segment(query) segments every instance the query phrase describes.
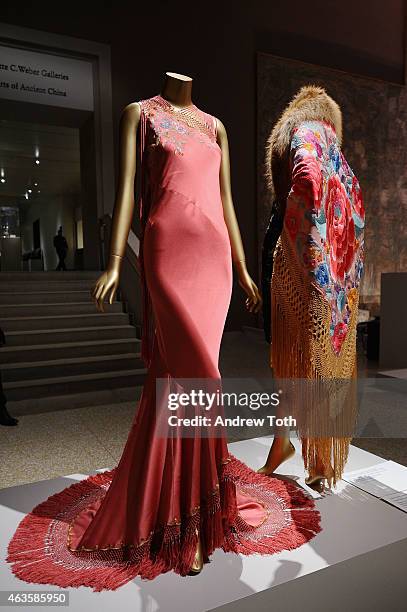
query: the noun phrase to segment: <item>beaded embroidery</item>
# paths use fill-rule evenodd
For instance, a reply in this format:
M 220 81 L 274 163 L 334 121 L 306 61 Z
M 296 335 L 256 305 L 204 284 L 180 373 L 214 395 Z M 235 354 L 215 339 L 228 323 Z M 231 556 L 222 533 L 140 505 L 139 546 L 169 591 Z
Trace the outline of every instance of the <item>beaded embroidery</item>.
M 194 137 L 199 142 L 208 146 L 217 147 L 215 129 L 214 125 L 209 123 L 206 114 L 201 111 L 194 105 L 177 110 L 166 100 L 160 96 L 141 101 L 140 104 L 143 111 L 148 119 L 153 132 L 152 137 L 150 136 L 150 146 L 164 145 L 169 145 L 173 150 L 175 154 L 184 155 L 184 150 L 188 137 Z

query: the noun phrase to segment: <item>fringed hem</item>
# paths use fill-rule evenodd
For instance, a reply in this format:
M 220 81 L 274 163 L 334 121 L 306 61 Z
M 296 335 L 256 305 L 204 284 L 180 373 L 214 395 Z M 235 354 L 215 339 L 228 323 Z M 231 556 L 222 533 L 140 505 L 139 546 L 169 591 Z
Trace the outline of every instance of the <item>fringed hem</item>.
M 270 362 L 275 378 L 280 380 L 297 379 L 296 398 L 292 407 L 298 423 L 297 434 L 302 442 L 302 453 L 305 468 L 311 477 L 321 474 L 331 475 L 333 487 L 341 480 L 348 455 L 351 435 L 354 430 L 357 412 L 357 399 L 353 382 L 356 376 L 356 329 L 359 298 L 356 294 L 346 337 L 338 354 L 334 352 L 330 333 L 331 313 L 329 304 L 319 290 L 311 283 L 299 263 L 288 233 L 284 230 L 275 248 L 271 295 L 272 339 Z M 344 395 L 340 385 L 341 381 L 345 381 L 344 388 L 349 392 Z M 309 387 L 300 381 L 311 380 Z
M 121 549 L 112 549 L 83 552 L 71 552 L 67 545 L 67 535 L 70 522 L 78 512 L 97 496 L 105 493 L 111 482 L 114 470 L 91 476 L 53 495 L 39 505 L 22 520 L 9 544 L 7 561 L 11 564 L 15 576 L 29 583 L 52 584 L 63 588 L 84 586 L 91 587 L 95 591 L 114 590 L 136 577 L 151 579 L 171 570 L 183 576 L 187 575 L 194 559 L 199 531 L 207 561 L 215 549 L 244 554 L 270 554 L 293 549 L 308 541 L 320 531 L 320 516 L 312 500 L 295 484 L 258 474 L 232 456 L 230 461 L 224 465 L 218 493 L 200 507 L 200 511 L 183 519 L 180 525 L 168 525 L 154 533 L 149 539 L 138 546 L 126 546 Z M 248 525 L 238 513 L 236 505 L 236 486 L 245 494 L 261 499 L 267 513 L 267 519 L 258 529 Z
M 235 458 L 225 470 L 224 478 L 231 481 L 241 492 L 263 503 L 267 513 L 267 520 L 258 528 L 253 528 L 244 521 L 240 514 L 236 515 L 235 521 L 226 526 L 224 543 L 222 547 L 225 552 L 233 552 L 246 555 L 255 554 L 269 555 L 278 553 L 284 550 L 292 550 L 306 543 L 321 531 L 320 514 L 316 509 L 314 500 L 306 494 L 304 490 L 292 482 L 259 474 Z

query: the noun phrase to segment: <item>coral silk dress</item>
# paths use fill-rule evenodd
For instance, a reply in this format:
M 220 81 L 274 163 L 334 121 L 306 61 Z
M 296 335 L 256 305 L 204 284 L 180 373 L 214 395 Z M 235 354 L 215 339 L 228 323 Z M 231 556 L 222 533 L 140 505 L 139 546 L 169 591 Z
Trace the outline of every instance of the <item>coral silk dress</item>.
M 10 543 L 8 560 L 17 576 L 26 581 L 71 586 L 90 586 L 95 590 L 114 589 L 138 575 L 150 579 L 170 570 L 186 576 L 193 562 L 199 534 L 205 561 L 217 547 L 232 552 L 269 554 L 284 549 L 293 549 L 312 537 L 319 531 L 319 515 L 310 499 L 294 484 L 259 475 L 229 454 L 224 435 L 162 436 L 157 433 L 156 380 L 196 379 L 219 380 L 218 360 L 220 344 L 232 290 L 231 248 L 223 214 L 219 178 L 221 151 L 216 139 L 216 119 L 192 105 L 177 111 L 160 95 L 140 102 L 141 216 L 142 233 L 140 254 L 144 295 L 143 356 L 149 368 L 139 407 L 119 464 L 112 470 L 93 475 L 50 497 L 23 519 Z

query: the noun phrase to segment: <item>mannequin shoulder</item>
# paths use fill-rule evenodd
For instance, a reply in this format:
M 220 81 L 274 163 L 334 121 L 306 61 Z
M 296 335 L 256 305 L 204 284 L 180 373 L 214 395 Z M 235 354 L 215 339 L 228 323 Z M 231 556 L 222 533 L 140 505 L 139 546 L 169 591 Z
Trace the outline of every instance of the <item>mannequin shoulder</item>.
M 141 107 L 138 102 L 134 102 L 129 104 L 122 110 L 121 117 L 121 122 L 126 125 L 136 127 L 140 119 L 141 113 Z
M 216 117 L 214 117 L 214 119 L 216 123 L 216 130 L 217 140 L 218 144 L 222 145 L 223 144 L 227 144 L 228 141 L 226 128 L 225 127 L 221 120 Z
M 220 119 L 216 117 L 214 117 L 217 129 L 217 134 L 221 134 L 226 135 L 226 129 L 224 125 Z

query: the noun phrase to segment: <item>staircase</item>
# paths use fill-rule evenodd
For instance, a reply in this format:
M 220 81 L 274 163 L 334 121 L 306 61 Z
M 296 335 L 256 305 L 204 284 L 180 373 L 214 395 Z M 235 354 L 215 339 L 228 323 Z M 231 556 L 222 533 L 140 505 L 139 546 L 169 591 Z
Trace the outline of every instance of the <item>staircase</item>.
M 130 324 L 128 315 L 119 301 L 105 307 L 105 313 L 98 313 L 89 293 L 100 272 L 32 272 L 0 273 L 0 326 L 6 335 L 6 345 L 0 348 L 0 367 L 2 374 L 4 391 L 8 400 L 8 407 L 11 413 L 19 415 L 125 400 L 136 400 L 145 376 L 145 371 L 140 356 L 140 341 L 136 336 L 136 328 Z

